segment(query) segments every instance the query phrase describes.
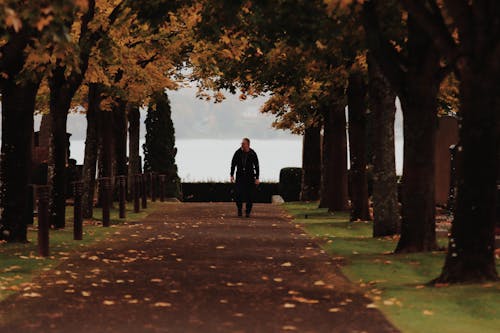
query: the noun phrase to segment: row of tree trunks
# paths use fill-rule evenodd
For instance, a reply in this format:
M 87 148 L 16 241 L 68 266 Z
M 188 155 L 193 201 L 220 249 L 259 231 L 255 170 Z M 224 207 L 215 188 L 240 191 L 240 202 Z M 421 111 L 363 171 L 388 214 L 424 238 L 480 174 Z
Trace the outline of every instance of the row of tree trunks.
M 497 2 L 486 2 L 458 4 L 452 1 L 430 1 L 424 6 L 417 1 L 401 0 L 410 14 L 415 16 L 420 27 L 430 36 L 442 55 L 457 72 L 460 80 L 460 93 L 459 97 L 461 122 L 459 133 L 459 164 L 456 175 L 458 187 L 454 220 L 452 226 L 447 256 L 441 275 L 434 282 L 449 283 L 465 283 L 499 280 L 495 265 L 494 248 L 495 223 L 498 223 L 497 191 L 499 171 L 500 100 L 498 92 L 500 87 L 500 42 L 498 38 L 498 29 L 491 28 L 498 25 L 500 7 Z M 435 29 L 436 25 L 442 27 L 442 14 L 453 23 L 453 30 Z M 459 35 L 460 39 L 455 39 L 455 34 Z
M 358 221 L 356 220 L 366 221 L 371 220 L 369 209 L 367 175 L 366 171 L 367 167 L 366 146 L 367 133 L 366 116 L 366 86 L 361 72 L 354 72 L 350 75 L 347 93 L 348 103 L 349 135 L 350 157 L 350 183 L 351 205 L 351 221 Z
M 88 107 L 86 115 L 87 124 L 84 159 L 82 178 L 84 185 L 82 201 L 82 213 L 83 217 L 89 219 L 93 217 L 94 200 L 96 184 L 96 179 L 97 159 L 99 135 L 99 121 L 100 105 L 102 98 L 100 85 L 96 83 L 91 83 L 89 86 L 88 99 Z
M 304 132 L 303 139 L 302 171 L 302 181 L 300 197 L 301 201 L 315 201 L 319 200 L 321 180 L 321 128 L 319 125 L 306 128 Z
M 32 161 L 33 120 L 36 96 L 38 90 L 39 82 L 29 82 L 19 83 L 16 77 L 2 80 L 2 139 L 0 175 L 1 179 L 1 197 L 3 207 L 1 221 L 1 231 L 0 238 L 12 242 L 27 242 L 27 224 L 33 211 L 29 205 L 31 193 L 30 189 Z
M 345 110 L 342 104 L 333 103 L 328 111 L 323 113 L 324 125 L 322 175 L 320 198 L 320 208 L 328 208 L 329 211 L 344 211 L 349 209 L 348 204 L 348 184 L 347 161 L 347 149 L 346 126 Z
M 378 65 L 369 54 L 368 58 L 369 80 L 369 92 L 371 108 L 373 115 L 373 191 L 372 195 L 374 224 L 373 225 L 373 237 L 381 237 L 394 235 L 400 233 L 400 212 L 397 189 L 397 180 L 395 164 L 395 150 L 394 127 L 396 109 L 395 102 L 396 97 L 389 83 L 382 73 Z
M 383 6 L 382 1 L 373 0 L 364 2 L 365 28 L 371 53 L 401 100 L 404 119 L 404 157 L 402 199 L 402 214 L 401 237 L 396 248 L 396 252 L 421 252 L 437 250 L 437 244 L 435 234 L 435 191 L 434 184 L 435 154 L 435 141 L 437 126 L 437 96 L 441 82 L 447 72 L 442 65 L 440 56 L 430 36 L 416 24 L 413 16 L 409 15 L 407 21 L 408 38 L 407 39 L 405 57 L 392 46 L 391 41 L 386 39 L 380 24 L 381 19 L 377 12 L 377 6 Z

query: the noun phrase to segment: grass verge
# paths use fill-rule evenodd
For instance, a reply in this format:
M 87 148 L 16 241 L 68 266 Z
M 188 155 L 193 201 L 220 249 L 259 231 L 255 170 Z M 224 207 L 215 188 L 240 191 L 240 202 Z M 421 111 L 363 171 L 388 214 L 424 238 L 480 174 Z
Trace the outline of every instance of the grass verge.
M 97 208 L 94 211 L 95 220 L 84 221 L 82 241 L 73 241 L 73 207 L 67 207 L 66 216 L 66 229 L 50 230 L 50 256 L 46 258 L 38 257 L 37 241 L 36 218 L 35 221 L 35 226 L 28 228 L 28 237 L 29 243 L 23 244 L 0 244 L 0 301 L 4 299 L 11 294 L 29 288 L 29 283 L 33 277 L 43 270 L 49 270 L 56 266 L 73 252 L 77 251 L 106 238 L 117 227 L 121 224 L 129 223 L 138 221 L 144 218 L 157 207 L 158 203 L 148 203 L 148 209 L 144 210 L 139 213 L 134 213 L 132 204 L 127 204 L 127 219 L 119 219 L 117 207 L 111 210 L 110 218 L 111 220 L 111 228 L 103 228 L 100 218 L 103 215 L 101 209 Z
M 500 332 L 500 283 L 430 287 L 424 285 L 439 275 L 444 261 L 444 252 L 439 252 L 420 254 L 393 254 L 397 239 L 388 238 L 380 239 L 372 239 L 372 224 L 361 222 L 350 223 L 348 214 L 342 213 L 331 215 L 324 209 L 318 209 L 316 203 L 287 203 L 284 207 L 309 234 L 317 239 L 321 246 L 331 255 L 344 258 L 345 264 L 342 269 L 343 273 L 352 281 L 359 285 L 393 324 L 405 333 L 465 333 L 476 332 L 487 333 Z M 446 245 L 447 239 L 439 239 L 439 244 Z M 497 269 L 500 269 L 500 262 L 497 260 Z

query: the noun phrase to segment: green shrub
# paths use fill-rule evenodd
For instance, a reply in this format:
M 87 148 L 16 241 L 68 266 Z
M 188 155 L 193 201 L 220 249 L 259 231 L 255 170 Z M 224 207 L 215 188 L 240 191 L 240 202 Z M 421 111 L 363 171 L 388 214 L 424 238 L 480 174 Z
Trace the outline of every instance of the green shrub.
M 235 185 L 231 183 L 182 183 L 183 202 L 229 202 L 234 201 L 234 191 Z M 256 189 L 254 196 L 254 202 L 259 203 L 270 203 L 272 195 L 278 194 L 278 183 L 261 183 Z
M 302 172 L 302 168 L 294 168 L 290 167 L 288 168 L 284 168 L 280 170 L 279 192 L 280 194 L 286 202 L 294 201 L 298 201 L 300 198 Z

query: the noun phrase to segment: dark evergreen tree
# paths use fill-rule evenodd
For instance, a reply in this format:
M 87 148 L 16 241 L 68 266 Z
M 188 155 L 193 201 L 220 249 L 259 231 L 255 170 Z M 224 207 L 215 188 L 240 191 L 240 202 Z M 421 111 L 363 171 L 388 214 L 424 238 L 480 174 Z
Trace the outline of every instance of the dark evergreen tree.
M 171 116 L 171 111 L 169 98 L 165 92 L 161 91 L 154 94 L 148 109 L 145 122 L 146 128 L 146 140 L 143 146 L 144 154 L 144 171 L 166 175 L 166 197 L 180 197 L 180 178 L 178 177 L 177 168 L 175 161 L 177 150 L 175 146 L 175 131 Z

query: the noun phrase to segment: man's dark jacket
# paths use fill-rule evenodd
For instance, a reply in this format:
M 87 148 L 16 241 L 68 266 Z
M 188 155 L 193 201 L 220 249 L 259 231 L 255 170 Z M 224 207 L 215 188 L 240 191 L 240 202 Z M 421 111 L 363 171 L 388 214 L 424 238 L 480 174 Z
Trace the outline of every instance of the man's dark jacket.
M 236 168 L 236 181 L 254 181 L 255 179 L 259 179 L 259 173 L 260 171 L 258 158 L 256 152 L 251 148 L 246 155 L 242 149 L 238 149 L 234 154 L 232 159 L 231 166 L 231 170 L 230 175 L 233 176 Z

